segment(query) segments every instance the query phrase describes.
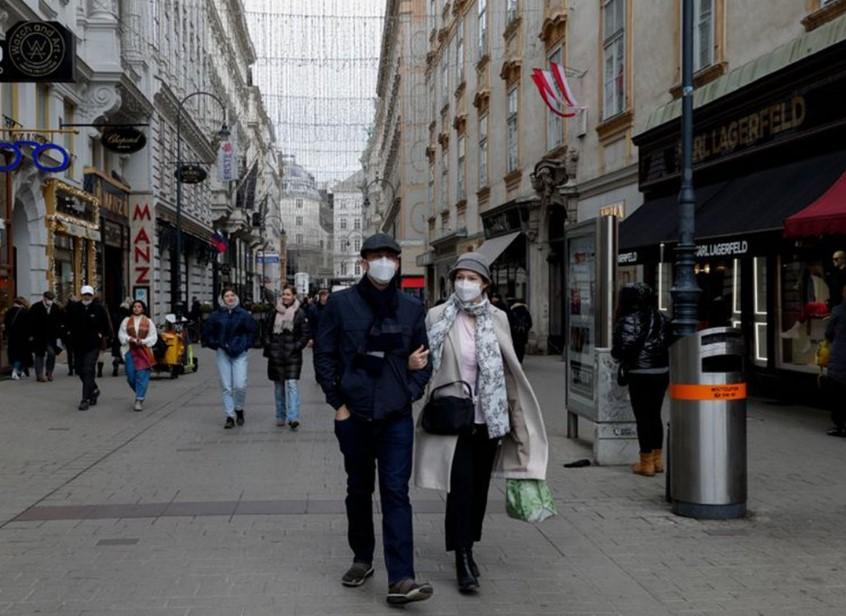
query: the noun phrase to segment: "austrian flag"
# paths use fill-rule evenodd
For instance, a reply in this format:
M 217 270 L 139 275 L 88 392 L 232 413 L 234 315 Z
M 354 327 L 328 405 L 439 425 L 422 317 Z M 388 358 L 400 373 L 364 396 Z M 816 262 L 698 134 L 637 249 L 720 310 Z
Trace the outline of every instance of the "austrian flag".
M 567 81 L 564 66 L 556 63 L 552 63 L 549 70 L 539 69 L 533 69 L 532 78 L 548 108 L 556 115 L 565 118 L 575 117 L 579 108 L 576 103 L 575 97 Z

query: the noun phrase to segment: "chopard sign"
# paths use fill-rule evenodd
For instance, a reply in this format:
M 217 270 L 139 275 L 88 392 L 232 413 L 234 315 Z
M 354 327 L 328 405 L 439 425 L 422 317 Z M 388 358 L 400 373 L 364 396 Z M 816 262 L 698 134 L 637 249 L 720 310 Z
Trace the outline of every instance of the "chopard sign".
M 17 23 L 7 31 L 5 40 L 2 44 L 2 62 L 0 62 L 0 81 L 31 82 L 47 81 L 52 82 L 71 82 L 75 80 L 75 59 L 76 55 L 74 35 L 64 26 L 57 22 L 26 21 Z

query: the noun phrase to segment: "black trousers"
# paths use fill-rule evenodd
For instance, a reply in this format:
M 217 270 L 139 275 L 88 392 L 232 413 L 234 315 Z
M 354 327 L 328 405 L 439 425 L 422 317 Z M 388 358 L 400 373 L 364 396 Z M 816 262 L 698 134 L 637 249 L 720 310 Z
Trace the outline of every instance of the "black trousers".
M 93 350 L 82 352 L 76 352 L 74 355 L 75 364 L 74 368 L 78 375 L 82 383 L 82 400 L 90 400 L 97 389 L 95 378 L 96 372 L 96 367 L 100 352 L 98 348 Z
M 445 524 L 446 551 L 473 547 L 473 543 L 481 540 L 483 521 L 485 513 L 492 470 L 500 439 L 490 439 L 485 425 L 476 425 L 472 434 L 459 436 L 451 468 L 450 491 L 447 496 Z
M 830 377 L 826 377 L 823 382 L 828 404 L 831 410 L 831 418 L 835 427 L 842 430 L 846 429 L 846 383 L 841 382 Z
M 628 379 L 629 395 L 636 421 L 639 445 L 641 453 L 647 453 L 657 449 L 662 449 L 663 443 L 663 429 L 661 411 L 664 397 L 669 384 L 669 374 L 648 374 L 628 372 Z

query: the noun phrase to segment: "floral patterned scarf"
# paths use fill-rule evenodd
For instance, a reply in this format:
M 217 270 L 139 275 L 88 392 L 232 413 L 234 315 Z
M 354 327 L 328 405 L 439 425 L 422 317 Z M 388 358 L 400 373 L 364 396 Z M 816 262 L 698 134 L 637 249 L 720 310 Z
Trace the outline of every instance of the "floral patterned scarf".
M 494 329 L 490 303 L 486 298 L 478 303 L 464 303 L 453 293 L 446 302 L 444 311 L 440 319 L 427 331 L 434 371 L 440 368 L 444 344 L 447 337 L 460 310 L 475 317 L 476 360 L 479 367 L 479 380 L 478 393 L 481 407 L 491 439 L 500 438 L 506 435 L 510 430 L 507 394 L 502 355 Z

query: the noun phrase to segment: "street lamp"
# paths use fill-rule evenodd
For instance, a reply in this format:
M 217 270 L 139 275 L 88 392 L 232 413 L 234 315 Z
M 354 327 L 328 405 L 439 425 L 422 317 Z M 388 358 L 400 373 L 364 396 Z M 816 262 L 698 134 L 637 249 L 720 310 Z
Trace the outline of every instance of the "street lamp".
M 184 104 L 193 97 L 201 95 L 208 96 L 215 100 L 222 109 L 223 121 L 221 128 L 217 133 L 221 140 L 226 140 L 230 135 L 226 122 L 226 107 L 219 97 L 211 93 L 203 91 L 195 91 L 182 99 L 179 103 L 177 117 L 176 196 L 176 264 L 174 274 L 174 282 L 172 286 L 171 296 L 172 311 L 176 314 L 181 313 L 181 265 L 180 261 L 182 253 L 181 213 L 182 189 L 182 165 L 181 118 Z
M 387 178 L 377 177 L 376 178 L 363 186 L 362 187 L 362 191 L 364 198 L 362 206 L 365 210 L 370 207 L 370 201 L 368 191 L 371 186 L 375 184 L 387 185 L 391 192 L 391 198 L 388 204 L 393 204 L 396 194 L 396 188 Z M 380 215 L 380 211 L 377 208 L 376 213 Z
M 675 284 L 671 291 L 673 302 L 673 328 L 676 336 L 685 336 L 695 334 L 698 322 L 698 307 L 700 291 L 695 278 L 695 194 L 693 182 L 693 21 L 694 0 L 683 0 L 682 13 L 682 112 L 681 185 L 679 197 L 679 241 L 675 253 Z

